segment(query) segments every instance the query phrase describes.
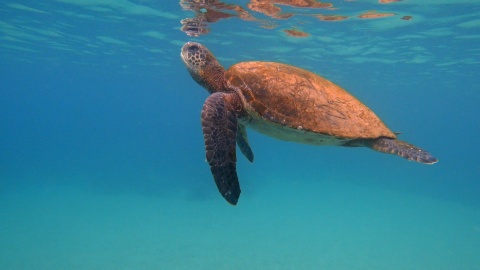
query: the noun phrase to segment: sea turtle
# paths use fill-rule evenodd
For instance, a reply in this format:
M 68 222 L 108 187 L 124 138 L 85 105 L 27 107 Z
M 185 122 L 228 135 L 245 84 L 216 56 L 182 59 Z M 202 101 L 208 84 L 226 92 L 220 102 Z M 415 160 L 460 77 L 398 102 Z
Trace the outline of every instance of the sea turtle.
M 408 143 L 396 139 L 396 133 L 392 132 L 370 109 L 342 88 L 318 75 L 303 69 L 285 64 L 273 62 L 244 62 L 238 63 L 225 70 L 207 48 L 199 43 L 188 42 L 182 47 L 181 57 L 193 79 L 210 93 L 203 106 L 201 120 L 206 152 L 206 159 L 210 166 L 212 175 L 221 194 L 230 204 L 236 205 L 240 194 L 240 188 L 236 171 L 236 144 L 250 162 L 255 158 L 247 140 L 246 126 L 272 137 L 283 140 L 316 145 L 363 146 L 385 153 L 395 154 L 414 161 L 427 164 L 437 163 L 437 159 L 426 151 Z

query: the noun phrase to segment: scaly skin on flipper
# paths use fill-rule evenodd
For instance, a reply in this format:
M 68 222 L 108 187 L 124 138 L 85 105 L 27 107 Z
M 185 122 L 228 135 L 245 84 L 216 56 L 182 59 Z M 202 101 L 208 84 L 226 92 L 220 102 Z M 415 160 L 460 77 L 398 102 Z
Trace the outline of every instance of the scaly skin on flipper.
M 428 152 L 424 150 L 406 142 L 394 139 L 384 138 L 379 138 L 370 141 L 367 145 L 370 148 L 380 152 L 394 154 L 400 156 L 409 160 L 418 162 L 426 164 L 433 164 L 439 161 Z
M 239 124 L 238 126 L 237 133 L 237 144 L 239 147 L 244 156 L 252 163 L 253 163 L 254 159 L 254 155 L 248 142 L 247 131 L 246 133 L 246 128 L 243 124 Z
M 232 205 L 236 205 L 241 192 L 236 171 L 236 145 L 237 127 L 238 123 L 237 118 L 237 111 L 235 107 L 235 98 L 234 94 L 218 92 L 213 94 L 208 97 L 203 107 L 201 116 L 206 152 L 206 158 L 210 166 L 212 174 L 218 189 L 222 196 Z

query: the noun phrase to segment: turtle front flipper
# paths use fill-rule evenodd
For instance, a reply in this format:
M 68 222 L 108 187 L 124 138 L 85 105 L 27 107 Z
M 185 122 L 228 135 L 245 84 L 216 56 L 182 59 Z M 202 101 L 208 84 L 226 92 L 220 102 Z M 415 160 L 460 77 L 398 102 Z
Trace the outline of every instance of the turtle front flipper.
M 370 141 L 367 146 L 375 150 L 380 152 L 394 154 L 405 158 L 409 160 L 418 162 L 426 164 L 433 164 L 439 161 L 428 152 L 413 145 L 406 142 L 394 139 L 384 138 L 378 138 Z
M 232 205 L 236 205 L 241 192 L 236 171 L 236 141 L 238 120 L 237 119 L 237 112 L 234 105 L 234 94 L 230 94 L 221 92 L 217 92 L 209 96 L 205 102 L 201 113 L 202 127 L 204 138 L 206 153 L 206 158 L 210 166 L 212 174 L 218 189 L 222 196 Z
M 246 128 L 244 125 L 239 123 L 238 125 L 237 134 L 236 140 L 239 147 L 244 156 L 252 163 L 253 163 L 254 159 L 254 155 L 249 144 L 247 135 Z

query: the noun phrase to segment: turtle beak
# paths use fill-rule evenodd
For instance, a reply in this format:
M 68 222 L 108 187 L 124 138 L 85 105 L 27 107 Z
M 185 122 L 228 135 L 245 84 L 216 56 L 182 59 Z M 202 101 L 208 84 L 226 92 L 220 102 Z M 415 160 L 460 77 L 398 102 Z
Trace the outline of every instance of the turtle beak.
M 184 44 L 181 50 L 180 55 L 182 60 L 186 65 L 187 63 L 186 58 L 188 54 L 186 53 L 189 42 L 185 43 L 187 44 Z

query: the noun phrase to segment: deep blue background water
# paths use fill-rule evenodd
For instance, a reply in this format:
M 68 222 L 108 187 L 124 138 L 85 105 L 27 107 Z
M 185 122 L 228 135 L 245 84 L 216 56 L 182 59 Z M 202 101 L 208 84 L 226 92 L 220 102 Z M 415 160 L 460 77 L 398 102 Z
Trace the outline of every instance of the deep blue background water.
M 478 102 L 479 70 L 480 8 L 479 1 L 406 1 L 385 5 L 372 1 L 334 1 L 335 11 L 283 8 L 301 14 L 286 20 L 274 20 L 252 11 L 255 16 L 279 24 L 273 29 L 262 28 L 260 23 L 231 18 L 210 25 L 210 34 L 190 38 L 180 30 L 180 20 L 193 15 L 174 1 L 92 1 L 61 0 L 41 2 L 35 1 L 0 2 L 0 234 L 0 269 L 397 269 L 480 269 L 480 188 Z M 226 67 L 240 61 L 264 60 L 285 62 L 314 71 L 344 87 L 375 111 L 392 130 L 402 132 L 401 138 L 427 149 L 441 160 L 437 165 L 426 166 L 361 148 L 316 147 L 276 141 L 250 130 L 249 138 L 257 160 L 252 165 L 239 155 L 238 169 L 243 192 L 237 207 L 230 207 L 218 193 L 204 159 L 203 141 L 199 120 L 200 109 L 207 95 L 189 76 L 179 57 L 180 48 L 187 40 L 196 40 L 208 46 Z M 396 12 L 397 16 L 373 20 L 362 20 L 354 17 L 342 22 L 323 22 L 304 14 L 320 13 L 356 15 L 369 10 Z M 282 30 L 296 27 L 311 34 L 308 38 L 289 38 Z M 414 16 L 410 21 L 400 20 L 405 15 Z M 236 1 L 245 8 L 247 1 Z

